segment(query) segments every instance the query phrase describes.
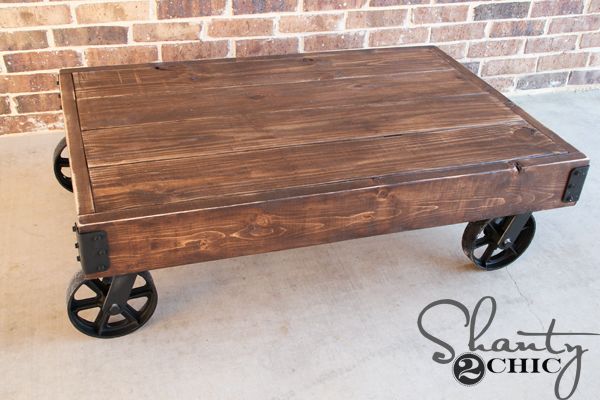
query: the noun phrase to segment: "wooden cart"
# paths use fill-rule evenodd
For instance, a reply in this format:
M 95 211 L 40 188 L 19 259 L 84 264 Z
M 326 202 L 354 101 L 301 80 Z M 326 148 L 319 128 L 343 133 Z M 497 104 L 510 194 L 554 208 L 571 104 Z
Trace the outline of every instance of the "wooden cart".
M 412 47 L 249 58 L 72 69 L 60 71 L 60 86 L 67 130 L 66 141 L 59 143 L 54 156 L 55 173 L 61 184 L 74 191 L 77 209 L 76 234 L 82 271 L 76 275 L 68 291 L 68 314 L 76 328 L 93 337 L 112 337 L 127 334 L 144 324 L 156 308 L 156 291 L 148 270 L 468 221 L 461 245 L 475 265 L 488 270 L 504 267 L 521 255 L 531 242 L 535 229 L 533 211 L 573 205 L 578 200 L 590 160 L 436 47 Z M 83 287 L 95 293 L 85 299 L 75 295 Z M 142 299 L 143 306 L 132 307 L 134 298 Z

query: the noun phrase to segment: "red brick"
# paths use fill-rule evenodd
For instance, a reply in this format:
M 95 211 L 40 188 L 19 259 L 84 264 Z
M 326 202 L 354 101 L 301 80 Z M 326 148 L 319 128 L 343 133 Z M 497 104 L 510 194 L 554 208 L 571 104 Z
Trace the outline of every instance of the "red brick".
M 17 72 L 41 70 L 54 69 L 81 66 L 81 60 L 78 52 L 71 50 L 59 50 L 53 51 L 30 52 L 7 54 L 3 56 L 8 72 Z
M 355 9 L 360 8 L 364 6 L 368 0 L 304 0 L 304 10 L 307 11 L 335 10 L 340 9 Z
M 201 25 L 199 23 L 177 22 L 163 22 L 161 23 L 156 23 L 134 24 L 132 28 L 134 41 L 141 42 L 162 41 L 185 40 L 193 40 L 199 38 Z
M 0 96 L 0 114 L 11 114 L 10 103 L 8 96 Z
M 525 47 L 525 53 L 539 53 L 574 50 L 577 39 L 577 35 L 570 35 L 568 36 L 549 37 L 531 38 L 528 39 Z
M 514 89 L 514 78 L 510 77 L 486 77 L 485 80 L 486 82 L 497 90 L 503 92 L 510 91 Z
M 57 29 L 53 31 L 55 42 L 57 46 L 72 46 L 91 45 L 122 44 L 127 43 L 127 36 L 128 28 L 119 26 L 98 26 L 94 27 L 85 27 L 62 29 Z
M 431 0 L 371 0 L 370 2 L 370 6 L 373 7 L 394 6 L 398 5 L 402 5 L 425 4 L 429 4 Z
M 590 4 L 588 8 L 588 13 L 600 13 L 600 0 L 591 0 Z
M 235 15 L 244 14 L 269 13 L 270 12 L 288 12 L 295 11 L 297 6 L 297 0 L 264 0 L 260 1 L 252 0 L 233 0 L 233 12 Z
M 468 57 L 474 58 L 498 56 L 506 56 L 516 54 L 522 46 L 524 41 L 521 39 L 510 39 L 508 40 L 491 40 L 482 42 L 472 43 L 469 46 Z
M 343 14 L 323 14 L 321 15 L 284 16 L 281 16 L 279 23 L 279 31 L 286 33 L 311 32 L 343 30 Z
M 517 82 L 516 88 L 520 90 L 538 89 L 545 88 L 549 88 L 560 87 L 565 85 L 567 80 L 568 72 L 557 72 L 555 73 L 550 73 L 531 75 L 525 76 L 518 79 Z
M 22 113 L 42 112 L 49 111 L 56 111 L 60 110 L 60 99 L 58 93 L 41 93 L 37 94 L 15 96 L 14 99 L 17 105 L 17 112 Z
M 478 74 L 480 65 L 481 63 L 478 61 L 472 61 L 470 62 L 464 62 L 462 63 L 464 67 L 465 67 L 470 71 L 475 74 Z
M 520 59 L 512 59 L 492 60 L 486 61 L 483 65 L 481 72 L 482 76 L 499 75 L 521 74 L 535 71 L 536 63 L 536 58 L 522 58 Z
M 346 27 L 350 29 L 361 28 L 396 26 L 400 26 L 404 24 L 407 14 L 407 10 L 375 10 L 371 11 L 365 11 L 349 12 L 346 23 Z
M 179 44 L 168 44 L 162 45 L 162 57 L 164 61 L 179 61 L 199 59 L 218 58 L 222 58 L 227 56 L 229 47 L 227 41 L 196 41 L 198 42 Z
M 548 33 L 552 34 L 557 33 L 590 31 L 596 30 L 600 28 L 600 15 L 585 15 L 587 16 L 570 17 L 558 18 L 551 21 Z
M 461 43 L 445 44 L 441 44 L 437 46 L 443 51 L 455 59 L 461 59 L 466 57 L 467 43 L 463 42 Z
M 62 113 L 46 113 L 42 114 L 10 115 L 0 117 L 0 135 L 11 133 L 30 132 L 35 131 L 60 130 L 64 129 L 64 126 L 62 118 Z
M 69 7 L 65 5 L 52 5 L 48 6 L 36 6 L 20 7 L 0 8 L 0 27 L 5 28 L 35 26 L 52 25 L 67 24 L 71 22 Z
M 149 3 L 146 1 L 136 1 L 132 2 L 116 2 L 100 3 L 84 4 L 77 6 L 75 10 L 76 14 L 76 18 L 79 23 L 95 23 L 121 21 L 140 20 L 145 20 L 149 18 Z
M 5 51 L 28 50 L 44 48 L 48 47 L 47 37 L 45 31 L 13 31 L 11 32 L 0 32 L 0 51 Z
M 539 58 L 537 71 L 543 71 L 565 69 L 576 68 L 581 67 L 585 67 L 587 62 L 588 57 L 588 53 L 563 53 L 561 54 L 542 56 Z
M 159 19 L 182 18 L 186 18 L 216 15 L 221 15 L 225 8 L 226 0 L 157 0 L 157 15 Z
M 584 0 L 544 0 L 546 1 L 534 2 L 532 5 L 531 17 L 539 17 L 574 14 L 581 14 L 583 10 L 584 4 Z
M 158 49 L 154 46 L 129 46 L 125 47 L 98 47 L 90 48 L 85 50 L 85 56 L 88 66 L 110 65 L 131 64 L 146 63 L 158 61 Z
M 580 46 L 581 48 L 596 47 L 600 47 L 600 33 L 590 33 L 586 34 L 583 34 L 581 39 Z
M 375 47 L 384 46 L 391 46 L 405 44 L 422 43 L 426 43 L 429 34 L 427 28 L 420 27 L 418 28 L 399 28 L 374 31 L 370 33 L 369 42 L 369 46 Z
M 209 36 L 216 37 L 233 37 L 256 36 L 267 36 L 273 34 L 273 20 L 262 18 L 244 18 L 240 19 L 215 19 L 211 21 L 208 30 Z
M 589 66 L 600 66 L 600 52 L 596 53 L 593 53 L 590 55 Z
M 352 33 L 338 34 L 326 34 L 310 36 L 305 37 L 304 42 L 304 50 L 308 52 L 315 51 L 346 49 L 359 48 L 363 47 L 365 32 L 350 32 Z
M 256 39 L 236 41 L 236 57 L 246 57 L 270 55 L 291 54 L 298 52 L 298 38 L 278 38 L 276 39 Z
M 431 33 L 431 42 L 442 42 L 464 40 L 469 40 L 480 39 L 484 37 L 485 23 L 469 23 L 467 24 L 461 24 L 433 27 Z
M 568 85 L 579 85 L 596 84 L 600 84 L 600 70 L 589 70 L 587 71 L 572 71 L 569 78 Z
M 8 75 L 0 77 L 0 86 L 6 93 L 34 92 L 56 90 L 58 87 L 57 82 L 58 78 L 57 74 L 49 73 L 41 73 L 39 74 L 30 74 Z
M 466 21 L 469 7 L 468 5 L 461 5 L 457 6 L 449 6 L 427 7 L 421 7 L 413 9 L 412 14 L 412 21 L 416 24 L 427 24 L 449 22 L 461 22 Z
M 493 22 L 490 33 L 490 37 L 500 37 L 523 36 L 535 36 L 542 35 L 544 32 L 545 20 L 521 20 L 519 21 L 503 21 Z
M 473 17 L 475 21 L 482 20 L 504 19 L 517 18 L 525 18 L 527 15 L 529 10 L 530 2 L 513 2 L 509 3 L 497 3 L 477 5 L 474 9 L 474 15 Z

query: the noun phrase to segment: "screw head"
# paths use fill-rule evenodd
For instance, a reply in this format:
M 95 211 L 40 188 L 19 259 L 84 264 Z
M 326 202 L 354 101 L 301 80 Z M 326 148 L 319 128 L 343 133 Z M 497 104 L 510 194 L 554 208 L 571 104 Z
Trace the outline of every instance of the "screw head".
M 121 311 L 121 309 L 119 305 L 117 304 L 112 304 L 109 309 L 109 314 L 114 315 L 116 315 L 120 313 Z
M 101 272 L 106 270 L 107 269 L 105 265 L 101 264 L 99 265 L 98 265 L 96 269 L 97 269 L 98 272 Z
M 106 254 L 106 250 L 102 249 L 101 248 L 98 252 L 98 255 L 102 255 L 101 256 Z

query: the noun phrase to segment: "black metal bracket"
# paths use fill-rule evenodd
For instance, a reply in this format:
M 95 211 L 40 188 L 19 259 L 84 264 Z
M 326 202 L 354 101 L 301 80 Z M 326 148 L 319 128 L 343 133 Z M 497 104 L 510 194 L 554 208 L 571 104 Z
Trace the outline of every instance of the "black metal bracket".
M 512 246 L 530 218 L 532 214 L 531 212 L 527 213 L 519 214 L 507 218 L 510 218 L 503 233 L 497 242 L 498 248 L 506 248 Z
M 569 202 L 567 203 L 576 202 L 579 200 L 584 183 L 589 169 L 589 165 L 586 166 L 578 167 L 571 170 L 564 193 L 562 199 L 563 202 Z
M 104 231 L 96 231 L 81 233 L 76 225 L 72 228 L 76 233 L 77 241 L 75 246 L 79 251 L 77 259 L 80 263 L 85 274 L 93 274 L 103 272 L 109 269 L 110 265 L 108 239 L 107 233 Z
M 121 275 L 113 277 L 112 281 L 105 300 L 102 307 L 102 311 L 111 315 L 116 315 L 122 312 L 127 306 L 127 302 L 136 279 L 137 274 L 131 274 Z

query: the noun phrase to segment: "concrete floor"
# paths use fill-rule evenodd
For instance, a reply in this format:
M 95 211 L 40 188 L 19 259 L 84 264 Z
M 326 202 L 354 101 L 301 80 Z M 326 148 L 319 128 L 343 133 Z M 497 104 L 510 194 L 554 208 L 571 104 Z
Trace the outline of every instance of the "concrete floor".
M 450 365 L 435 364 L 430 357 L 439 348 L 419 334 L 416 322 L 421 309 L 431 302 L 445 297 L 459 300 L 471 309 L 482 296 L 493 295 L 498 303 L 497 317 L 481 342 L 488 344 L 501 336 L 517 341 L 516 330 L 544 331 L 555 317 L 557 331 L 600 332 L 600 266 L 596 250 L 600 216 L 600 175 L 594 165 L 578 206 L 537 213 L 538 233 L 526 255 L 508 269 L 486 274 L 472 267 L 460 251 L 463 224 L 157 271 L 153 273 L 161 299 L 152 321 L 133 335 L 111 340 L 95 340 L 81 334 L 70 325 L 65 310 L 65 290 L 72 275 L 77 271 L 71 226 L 74 219 L 74 203 L 71 195 L 57 186 L 51 173 L 50 154 L 60 135 L 50 134 L 0 137 L 0 399 L 58 398 L 63 399 L 149 398 L 154 399 L 456 399 L 553 398 L 554 375 L 489 374 L 475 387 L 460 386 L 453 378 Z M 593 159 L 600 160 L 600 91 L 519 96 L 513 99 Z M 600 391 L 600 337 L 574 337 L 555 341 L 582 345 L 590 350 L 583 356 L 581 379 L 574 399 L 595 399 Z M 446 311 L 426 320 L 429 327 L 454 345 L 458 354 L 467 351 L 468 330 L 462 326 L 459 313 Z M 565 381 L 574 377 L 571 369 Z

